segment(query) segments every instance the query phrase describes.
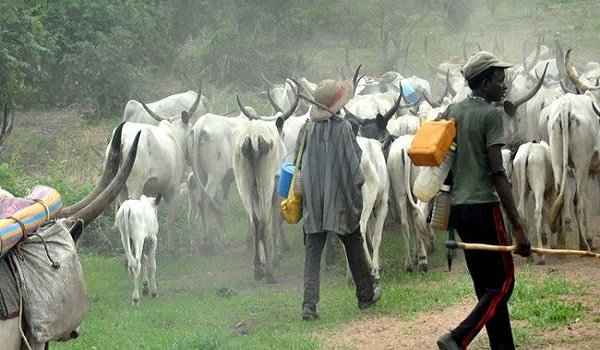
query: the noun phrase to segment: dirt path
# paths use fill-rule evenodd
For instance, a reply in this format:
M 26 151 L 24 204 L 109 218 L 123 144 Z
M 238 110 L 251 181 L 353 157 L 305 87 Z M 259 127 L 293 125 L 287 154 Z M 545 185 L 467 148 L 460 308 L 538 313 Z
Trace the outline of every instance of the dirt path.
M 476 300 L 466 300 L 445 310 L 422 313 L 410 320 L 400 317 L 382 317 L 358 321 L 339 327 L 331 333 L 319 335 L 322 339 L 326 339 L 326 348 L 331 349 L 408 350 L 437 349 L 436 344 L 437 338 L 464 317 L 474 304 Z M 535 335 L 543 339 L 543 346 L 528 348 L 537 350 L 548 349 L 596 349 L 600 347 L 600 331 L 598 325 L 600 318 L 600 289 L 590 288 L 591 295 L 581 296 L 573 296 L 568 299 L 574 302 L 580 302 L 584 307 L 585 317 L 570 325 L 541 330 Z M 566 259 L 548 259 L 548 265 L 537 267 L 541 274 L 556 270 L 564 271 L 568 281 L 576 283 L 583 282 L 592 282 L 600 280 L 600 266 L 597 261 L 581 258 L 570 258 Z M 489 348 L 484 330 L 476 339 L 469 348 L 475 350 Z M 524 321 L 513 322 L 513 328 L 526 326 Z

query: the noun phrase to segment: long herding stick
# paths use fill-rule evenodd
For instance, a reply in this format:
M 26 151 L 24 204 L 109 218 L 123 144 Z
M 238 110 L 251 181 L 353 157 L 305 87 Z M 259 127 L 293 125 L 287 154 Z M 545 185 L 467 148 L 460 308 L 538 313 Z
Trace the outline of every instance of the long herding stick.
M 513 252 L 516 247 L 515 245 L 507 246 L 491 245 L 487 244 L 467 243 L 452 241 L 446 241 L 445 246 L 450 249 L 477 250 L 508 252 Z M 587 251 L 579 250 L 557 249 L 536 248 L 532 247 L 530 252 L 545 255 L 573 255 L 600 259 L 600 254 Z

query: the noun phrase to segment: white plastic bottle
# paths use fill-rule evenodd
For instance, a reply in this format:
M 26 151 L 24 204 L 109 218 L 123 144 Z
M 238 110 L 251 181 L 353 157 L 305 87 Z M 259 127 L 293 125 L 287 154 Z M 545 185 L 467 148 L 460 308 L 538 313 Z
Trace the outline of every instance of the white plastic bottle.
M 415 181 L 413 189 L 413 194 L 420 200 L 424 202 L 428 202 L 435 197 L 435 196 L 442 187 L 443 183 L 451 169 L 451 168 L 456 156 L 456 143 L 453 143 L 447 153 L 442 163 L 436 167 L 423 166 L 420 171 Z

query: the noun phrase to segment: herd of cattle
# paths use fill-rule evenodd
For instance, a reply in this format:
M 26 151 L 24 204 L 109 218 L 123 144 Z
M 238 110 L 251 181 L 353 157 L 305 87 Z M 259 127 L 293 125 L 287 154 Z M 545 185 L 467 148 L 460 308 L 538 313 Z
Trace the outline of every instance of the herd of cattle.
M 269 83 L 267 95 L 273 109 L 269 116 L 261 116 L 237 99 L 241 113 L 235 117 L 211 114 L 211 105 L 201 91 L 180 93 L 146 105 L 139 98 L 126 104 L 122 123 L 115 130 L 106 151 L 105 171 L 98 187 L 80 203 L 64 209 L 62 215 L 70 220 L 81 216 L 95 197 L 107 202 L 112 197 L 103 190 L 126 177 L 117 199 L 116 224 L 121 234 L 129 271 L 134 282 L 133 305 L 139 302 L 137 279 L 142 271 L 144 292 L 156 295 L 155 256 L 158 229 L 157 206 L 162 197 L 167 206 L 166 244 L 171 249 L 175 232 L 174 220 L 182 187 L 188 190 L 188 221 L 200 224 L 204 242 L 227 239 L 223 212 L 230 186 L 235 182 L 248 219 L 250 233 L 254 239 L 254 278 L 275 282 L 273 265 L 280 256 L 283 220 L 279 208 L 280 198 L 276 190 L 281 164 L 293 161 L 296 143 L 300 130 L 309 118 L 311 105 L 308 101 L 317 85 L 304 78 L 289 78 L 282 84 Z M 503 118 L 506 147 L 503 154 L 521 215 L 528 220 L 533 246 L 565 246 L 565 228 L 571 227 L 578 234 L 580 249 L 592 249 L 593 238 L 589 231 L 588 212 L 597 208 L 587 195 L 597 187 L 596 173 L 600 171 L 600 112 L 597 108 L 600 76 L 600 63 L 592 62 L 577 67 L 571 61 L 571 49 L 564 56 L 558 44 L 555 52 L 544 45 L 540 45 L 507 72 L 505 101 L 496 107 L 504 111 Z M 380 263 L 379 251 L 385 219 L 392 218 L 400 222 L 405 247 L 404 263 L 407 270 L 427 271 L 427 252 L 435 234 L 427 222 L 428 204 L 419 201 L 412 195 L 412 185 L 421 168 L 411 164 L 407 151 L 421 122 L 437 118 L 449 104 L 459 102 L 468 96 L 469 90 L 460 72 L 462 62 L 448 61 L 433 67 L 435 76 L 431 82 L 415 76 L 405 77 L 397 72 L 388 72 L 379 77 L 359 76 L 359 67 L 354 74 L 355 96 L 343 107 L 342 115 L 352 123 L 362 152 L 361 165 L 365 180 L 362 190 L 363 206 L 360 223 L 373 275 L 379 279 Z M 117 175 L 115 163 L 136 157 L 130 169 L 121 169 Z M 104 210 L 105 206 L 93 209 L 93 216 Z M 550 232 L 558 234 L 551 240 Z

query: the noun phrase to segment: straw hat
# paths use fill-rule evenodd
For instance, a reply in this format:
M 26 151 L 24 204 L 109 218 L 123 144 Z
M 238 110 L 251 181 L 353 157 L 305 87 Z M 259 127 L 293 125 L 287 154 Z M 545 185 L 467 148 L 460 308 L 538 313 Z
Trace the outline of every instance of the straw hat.
M 327 109 L 323 109 L 317 106 L 313 106 L 311 110 L 310 117 L 313 121 L 327 120 L 331 116 L 331 112 L 338 113 L 342 108 L 354 95 L 354 89 L 352 81 L 337 81 L 328 79 L 320 82 L 313 94 L 314 100 L 321 105 L 327 107 Z

